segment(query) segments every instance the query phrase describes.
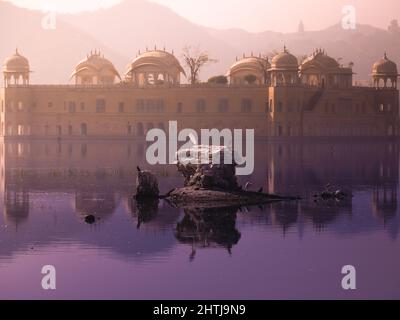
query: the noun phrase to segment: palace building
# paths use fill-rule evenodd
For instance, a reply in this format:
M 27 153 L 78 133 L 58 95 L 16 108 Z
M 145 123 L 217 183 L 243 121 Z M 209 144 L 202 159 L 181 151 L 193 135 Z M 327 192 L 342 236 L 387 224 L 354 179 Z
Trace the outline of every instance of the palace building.
M 217 128 L 255 129 L 256 136 L 262 138 L 312 137 L 372 137 L 399 136 L 399 93 L 397 89 L 398 66 L 385 55 L 372 66 L 373 86 L 354 86 L 352 65 L 344 66 L 319 48 L 302 62 L 285 48 L 270 60 L 259 56 L 244 56 L 236 61 L 227 73 L 229 84 L 202 83 L 191 85 L 181 83 L 181 77 L 186 74 L 175 54 L 160 50 L 142 52 L 131 62 L 123 76 L 99 51 L 92 52 L 76 66 L 71 74 L 70 85 L 33 85 L 29 80 L 31 71 L 29 61 L 18 52 L 6 59 L 3 66 L 4 86 L 0 92 L 1 107 L 0 134 L 4 139 L 34 139 L 141 138 L 152 128 L 167 129 L 168 121 L 178 121 L 179 128 L 208 129 Z

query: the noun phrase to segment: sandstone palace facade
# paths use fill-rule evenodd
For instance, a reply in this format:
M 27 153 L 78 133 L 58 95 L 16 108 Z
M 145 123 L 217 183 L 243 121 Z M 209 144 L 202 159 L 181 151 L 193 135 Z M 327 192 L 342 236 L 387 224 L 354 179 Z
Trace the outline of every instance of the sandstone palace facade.
M 386 55 L 372 66 L 373 86 L 354 86 L 352 65 L 345 67 L 319 49 L 299 64 L 298 59 L 285 48 L 270 61 L 261 57 L 249 56 L 236 61 L 227 74 L 229 80 L 228 84 L 201 83 L 192 85 L 181 84 L 181 77 L 185 73 L 177 58 L 164 50 L 148 51 L 138 55 L 130 64 L 125 74 L 121 76 L 112 63 L 97 52 L 92 53 L 77 65 L 71 76 L 71 85 L 33 85 L 29 83 L 30 67 L 28 60 L 17 51 L 4 62 L 4 86 L 1 90 L 1 108 L 0 135 L 6 139 L 32 139 L 141 138 L 152 128 L 168 129 L 168 121 L 176 120 L 180 128 L 206 129 L 241 128 L 255 129 L 256 136 L 261 138 L 362 136 L 375 137 L 399 136 L 399 93 L 397 89 L 398 72 L 396 64 L 388 59 Z

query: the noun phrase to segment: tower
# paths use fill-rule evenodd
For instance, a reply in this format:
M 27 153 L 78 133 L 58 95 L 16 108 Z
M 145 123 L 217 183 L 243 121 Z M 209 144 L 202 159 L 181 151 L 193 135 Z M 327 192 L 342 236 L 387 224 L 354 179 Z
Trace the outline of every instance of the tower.
M 372 74 L 374 85 L 376 89 L 397 89 L 397 85 L 398 71 L 396 63 L 388 59 L 386 52 L 383 58 L 378 61 L 373 65 Z
M 18 49 L 16 49 L 15 53 L 11 56 L 6 59 L 4 63 L 3 68 L 4 81 L 5 87 L 12 85 L 29 85 L 30 72 L 31 73 L 28 59 L 19 54 Z

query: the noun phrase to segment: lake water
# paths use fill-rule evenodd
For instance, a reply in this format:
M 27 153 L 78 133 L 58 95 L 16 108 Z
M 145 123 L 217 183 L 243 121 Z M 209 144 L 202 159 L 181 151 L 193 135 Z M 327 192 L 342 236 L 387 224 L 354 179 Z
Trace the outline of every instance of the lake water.
M 398 189 L 399 179 L 399 145 L 389 141 L 256 142 L 256 169 L 252 177 L 241 177 L 241 183 L 252 182 L 252 189 L 257 190 L 262 187 L 268 192 L 302 196 L 305 200 L 272 204 L 253 208 L 185 211 L 173 208 L 163 201 L 148 207 L 142 207 L 133 201 L 137 165 L 156 172 L 163 192 L 182 185 L 183 180 L 174 166 L 152 167 L 145 164 L 145 145 L 138 142 L 122 141 L 52 142 L 0 143 L 0 192 L 0 298 L 45 299 L 268 299 L 400 298 L 400 257 Z M 313 196 L 328 184 L 352 193 L 353 197 L 343 201 L 314 201 Z M 344 265 L 353 265 L 357 271 L 357 291 L 344 291 L 341 286 L 342 277 L 341 270 Z M 55 265 L 57 278 L 57 290 L 44 291 L 41 286 L 43 265 Z M 94 225 L 86 224 L 83 217 L 93 213 L 98 219 Z

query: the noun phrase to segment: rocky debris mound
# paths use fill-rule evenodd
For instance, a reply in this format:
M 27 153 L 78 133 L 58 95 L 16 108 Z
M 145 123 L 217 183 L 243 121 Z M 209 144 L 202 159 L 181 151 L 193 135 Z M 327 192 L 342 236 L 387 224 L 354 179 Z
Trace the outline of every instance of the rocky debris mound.
M 175 207 L 192 208 L 215 208 L 230 207 L 234 206 L 238 207 L 264 204 L 279 201 L 284 201 L 299 200 L 299 197 L 286 197 L 256 192 L 240 190 L 233 191 L 229 190 L 220 190 L 202 189 L 195 187 L 185 187 L 172 190 L 167 197 L 168 202 Z
M 88 215 L 84 217 L 84 221 L 88 224 L 94 224 L 96 221 L 96 219 L 94 215 Z
M 153 202 L 157 199 L 164 199 L 174 207 L 187 208 L 203 208 L 240 207 L 250 205 L 258 205 L 277 201 L 292 200 L 298 200 L 301 198 L 295 197 L 285 197 L 263 193 L 262 188 L 257 192 L 252 192 L 239 186 L 236 176 L 236 167 L 235 158 L 240 164 L 241 160 L 236 157 L 231 150 L 225 147 L 205 146 L 196 145 L 192 148 L 185 150 L 181 150 L 177 155 L 179 160 L 177 163 L 178 170 L 185 178 L 184 188 L 177 188 L 172 190 L 165 195 L 160 196 L 157 179 L 151 172 L 143 171 L 138 168 L 137 187 L 137 192 L 135 198 L 139 203 L 143 203 L 148 200 Z M 144 210 L 149 210 L 151 207 L 142 206 Z
M 339 201 L 347 199 L 352 197 L 352 193 L 344 191 L 340 189 L 334 190 L 332 190 L 332 188 L 331 184 L 329 184 L 325 186 L 325 190 L 319 193 L 314 195 L 314 199 L 315 198 L 317 202 L 319 199 L 324 200 L 334 200 Z
M 199 145 L 185 150 L 181 150 L 178 154 L 178 160 L 177 164 L 178 170 L 185 178 L 184 187 L 192 187 L 211 190 L 215 189 L 230 190 L 239 190 L 239 187 L 235 173 L 236 171 L 236 164 L 234 161 L 235 158 L 232 150 L 226 147 L 206 146 Z M 219 159 L 218 164 L 215 164 L 215 159 Z
M 158 181 L 155 175 L 148 171 L 143 171 L 138 168 L 138 174 L 136 182 L 136 197 L 151 198 L 158 198 L 159 196 L 159 190 Z

